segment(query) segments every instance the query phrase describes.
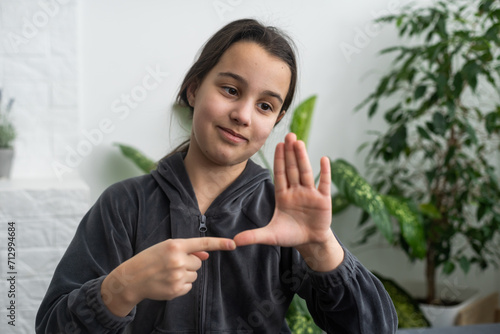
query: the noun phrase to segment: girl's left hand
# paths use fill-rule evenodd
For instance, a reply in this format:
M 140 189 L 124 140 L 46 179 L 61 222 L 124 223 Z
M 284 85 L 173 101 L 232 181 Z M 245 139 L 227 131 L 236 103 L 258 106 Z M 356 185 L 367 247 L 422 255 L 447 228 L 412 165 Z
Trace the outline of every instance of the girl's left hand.
M 262 228 L 245 231 L 238 234 L 234 239 L 238 247 L 253 244 L 265 244 L 286 247 L 296 247 L 311 267 L 311 263 L 318 264 L 317 258 L 322 254 L 321 262 L 327 261 L 328 265 L 313 269 L 324 271 L 330 270 L 337 266 L 343 259 L 343 252 L 341 247 L 330 228 L 332 214 L 331 209 L 331 180 L 329 159 L 324 156 L 321 160 L 321 169 L 318 189 L 314 183 L 314 177 L 304 142 L 297 140 L 295 133 L 289 133 L 285 139 L 285 143 L 279 143 L 276 148 L 274 167 L 276 202 L 276 207 L 273 217 L 268 225 Z

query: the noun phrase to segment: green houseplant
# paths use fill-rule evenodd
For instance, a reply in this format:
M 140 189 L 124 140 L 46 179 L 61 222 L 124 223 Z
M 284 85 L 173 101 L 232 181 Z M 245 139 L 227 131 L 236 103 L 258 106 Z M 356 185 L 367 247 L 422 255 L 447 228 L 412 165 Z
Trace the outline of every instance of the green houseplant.
M 492 158 L 499 147 L 500 121 L 499 77 L 500 73 L 500 1 L 437 1 L 427 8 L 408 6 L 400 14 L 381 17 L 377 22 L 393 24 L 403 39 L 401 45 L 385 49 L 380 53 L 392 55 L 392 69 L 381 78 L 375 90 L 357 109 L 366 107 L 369 117 L 381 112 L 387 124 L 386 130 L 377 133 L 375 139 L 368 144 L 367 168 L 371 182 L 377 191 L 387 196 L 405 201 L 414 213 L 425 234 L 425 271 L 428 304 L 437 302 L 436 286 L 438 270 L 449 275 L 458 267 L 467 273 L 473 264 L 483 269 L 499 263 L 500 251 L 495 241 L 500 235 L 500 187 Z M 418 257 L 403 239 L 398 244 L 412 260 Z M 367 237 L 375 230 L 371 228 Z M 401 234 L 396 230 L 396 238 Z
M 0 88 L 0 178 L 5 177 L 9 178 L 14 152 L 12 144 L 16 136 L 15 129 L 11 119 L 11 112 L 14 101 L 11 97 L 5 106 L 2 99 L 2 91 Z

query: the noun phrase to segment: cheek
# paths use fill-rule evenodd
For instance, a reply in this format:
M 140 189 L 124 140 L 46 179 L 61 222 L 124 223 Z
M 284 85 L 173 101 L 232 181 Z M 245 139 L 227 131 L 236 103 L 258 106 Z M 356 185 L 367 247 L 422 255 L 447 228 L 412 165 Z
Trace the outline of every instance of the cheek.
M 274 128 L 275 121 L 268 119 L 266 119 L 266 121 L 262 123 L 261 124 L 258 128 L 257 126 L 258 137 L 261 141 L 265 141 L 269 136 Z
M 192 117 L 192 130 L 195 131 L 199 128 L 199 124 L 203 124 L 203 115 L 201 111 L 202 110 L 195 110 Z
M 197 138 L 199 138 L 196 140 L 204 140 L 200 138 L 205 138 L 208 134 L 209 136 L 208 128 L 209 120 L 204 110 L 200 108 L 199 109 L 195 109 L 195 111 L 193 115 L 191 133 Z
M 193 128 L 197 128 L 202 127 L 206 124 L 211 120 L 216 117 L 216 110 L 218 110 L 217 105 L 214 100 L 206 97 L 202 100 L 197 101 L 203 101 L 203 103 L 197 103 L 194 109 L 193 118 L 192 122 Z
M 206 93 L 203 97 L 202 103 L 197 104 L 194 110 L 194 117 L 198 112 L 198 117 L 204 120 L 213 119 L 221 116 L 221 115 L 225 109 L 224 108 L 223 100 L 214 94 L 210 95 Z

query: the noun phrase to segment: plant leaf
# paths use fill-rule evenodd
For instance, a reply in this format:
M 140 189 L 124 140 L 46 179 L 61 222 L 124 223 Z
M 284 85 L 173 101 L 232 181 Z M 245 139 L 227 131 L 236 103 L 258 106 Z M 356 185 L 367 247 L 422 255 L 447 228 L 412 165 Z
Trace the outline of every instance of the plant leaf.
M 462 92 L 463 88 L 463 80 L 461 72 L 457 72 L 453 80 L 453 92 L 454 98 L 459 98 Z
M 304 300 L 297 295 L 296 294 L 293 298 L 289 308 L 286 315 L 286 320 L 288 325 L 293 333 L 302 334 L 321 334 L 322 330 L 315 324 L 313 319 L 308 311 L 307 306 Z
M 343 196 L 338 193 L 332 196 L 332 215 L 339 214 L 339 213 L 344 211 L 346 208 L 350 206 L 350 202 Z
M 370 107 L 368 114 L 368 115 L 370 118 L 375 114 L 378 107 L 378 100 L 375 100 Z
M 470 263 L 468 259 L 464 256 L 461 256 L 459 260 L 459 262 L 460 266 L 464 273 L 468 273 L 468 272 L 470 268 Z
M 398 127 L 394 133 L 390 136 L 388 144 L 391 149 L 391 151 L 393 158 L 397 157 L 407 146 L 407 130 L 405 124 L 402 124 L 402 125 Z
M 425 129 L 420 126 L 417 126 L 417 130 L 420 136 L 424 138 L 425 139 L 430 140 L 432 139 Z
M 479 203 L 479 205 L 476 212 L 476 218 L 479 223 L 488 210 L 488 206 L 483 203 Z
M 152 160 L 147 157 L 141 152 L 137 149 L 133 147 L 115 142 L 115 146 L 119 147 L 123 155 L 129 159 L 138 167 L 145 173 L 150 173 L 150 171 L 156 167 L 156 163 Z
M 434 204 L 430 203 L 424 203 L 419 205 L 419 209 L 421 213 L 433 219 L 440 219 L 442 218 L 441 214 Z
M 497 123 L 500 117 L 500 112 L 498 111 L 488 113 L 485 117 L 485 127 L 489 135 L 490 134 L 494 132 L 498 129 L 498 125 Z
M 426 253 L 426 240 L 422 221 L 415 209 L 414 211 L 407 200 L 398 198 L 393 196 L 381 195 L 382 198 L 389 213 L 397 219 L 400 225 L 402 236 L 411 248 L 411 254 L 420 259 L 424 258 Z
M 465 128 L 471 142 L 476 145 L 478 144 L 478 139 L 474 127 L 466 120 Z
M 444 135 L 447 129 L 446 128 L 446 121 L 443 115 L 439 112 L 435 112 L 433 115 L 433 128 L 435 133 L 439 135 Z
M 427 86 L 423 85 L 419 85 L 416 89 L 414 95 L 414 100 L 418 100 L 419 99 L 423 96 L 424 96 L 427 89 Z
M 475 61 L 471 60 L 465 64 L 462 70 L 462 75 L 466 80 L 469 84 L 473 92 L 474 91 L 475 91 L 477 84 L 477 76 L 480 69 L 480 67 Z
M 366 180 L 361 177 L 353 166 L 340 158 L 331 162 L 331 175 L 332 181 L 336 186 L 340 194 L 357 206 L 368 212 L 379 230 L 391 244 L 393 241 L 393 236 L 392 227 L 389 215 L 381 197 L 371 186 Z
M 454 263 L 450 261 L 446 261 L 443 266 L 443 273 L 447 275 L 451 274 L 455 269 L 455 265 Z
M 290 131 L 296 134 L 298 140 L 303 140 L 307 147 L 307 142 L 309 135 L 310 128 L 316 99 L 317 95 L 313 95 L 304 101 L 294 110 L 293 115 L 292 121 L 290 125 Z

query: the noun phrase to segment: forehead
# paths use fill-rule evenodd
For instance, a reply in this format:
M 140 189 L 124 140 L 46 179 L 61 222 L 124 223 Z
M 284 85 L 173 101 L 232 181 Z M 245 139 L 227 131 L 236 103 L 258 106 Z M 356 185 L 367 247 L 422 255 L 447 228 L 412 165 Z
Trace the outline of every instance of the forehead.
M 261 86 L 261 88 L 278 90 L 283 96 L 286 96 L 291 80 L 291 72 L 288 64 L 278 57 L 271 54 L 255 42 L 240 41 L 233 44 L 227 49 L 211 72 L 216 75 L 222 72 L 231 72 L 243 77 L 253 86 Z

